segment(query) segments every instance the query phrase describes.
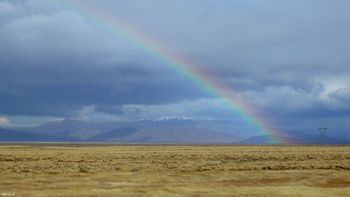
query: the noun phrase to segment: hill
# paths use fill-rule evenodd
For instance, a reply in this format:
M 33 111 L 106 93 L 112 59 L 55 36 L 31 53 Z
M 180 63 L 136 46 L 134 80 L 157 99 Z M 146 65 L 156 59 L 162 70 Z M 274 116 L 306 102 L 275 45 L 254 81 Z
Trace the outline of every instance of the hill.
M 306 135 L 298 136 L 292 135 L 287 137 L 281 136 L 274 136 L 260 135 L 262 136 L 257 136 L 246 139 L 238 142 L 238 144 L 252 144 L 256 145 L 273 144 L 279 143 L 280 142 L 275 142 L 270 139 L 283 139 L 283 141 L 293 144 L 350 144 L 350 140 L 331 136 L 326 137 L 322 139 L 317 135 Z
M 0 129 L 0 142 L 57 142 L 76 141 L 80 141 L 77 139 L 61 136 L 56 136 L 44 134 L 40 134 L 27 132 L 21 131 L 17 131 L 5 129 Z

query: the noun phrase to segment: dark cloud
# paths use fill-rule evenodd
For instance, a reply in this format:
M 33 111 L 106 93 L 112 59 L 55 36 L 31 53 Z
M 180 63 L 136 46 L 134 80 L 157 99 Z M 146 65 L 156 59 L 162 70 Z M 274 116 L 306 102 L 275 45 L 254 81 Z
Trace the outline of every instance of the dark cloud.
M 205 94 L 194 85 L 189 84 L 188 80 L 175 74 L 161 62 L 153 60 L 134 46 L 130 46 L 123 40 L 98 28 L 74 12 L 58 9 L 52 13 L 40 14 L 36 13 L 10 18 L 3 25 L 1 31 L 2 51 L 0 72 L 1 92 L 2 96 L 1 103 L 1 113 L 13 115 L 67 115 L 80 108 L 87 105 L 149 104 L 170 102 L 197 97 Z M 30 14 L 32 6 L 29 2 L 21 4 L 5 4 L 12 5 L 16 9 L 23 9 L 28 8 Z

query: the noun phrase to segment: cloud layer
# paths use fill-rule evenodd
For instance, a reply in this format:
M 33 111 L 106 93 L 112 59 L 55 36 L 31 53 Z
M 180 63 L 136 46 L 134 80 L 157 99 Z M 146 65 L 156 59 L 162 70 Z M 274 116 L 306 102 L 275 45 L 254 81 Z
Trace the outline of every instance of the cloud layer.
M 322 0 L 303 1 L 297 0 L 280 2 L 270 1 L 184 1 L 165 2 L 160 0 L 144 1 L 128 1 L 88 0 L 83 3 L 100 9 L 138 29 L 143 33 L 151 35 L 173 51 L 196 62 L 199 67 L 210 73 L 253 107 L 275 120 L 278 127 L 288 128 L 291 120 L 298 122 L 305 120 L 321 121 L 321 118 L 329 120 L 330 125 L 348 120 L 350 116 L 350 73 L 349 66 L 350 36 L 349 12 L 350 2 L 343 0 L 333 2 Z M 107 26 L 86 16 L 79 15 L 70 3 L 62 4 L 57 1 L 35 0 L 13 1 L 1 0 L 0 8 L 0 114 L 7 117 L 25 117 L 26 122 L 32 117 L 52 118 L 62 117 L 95 120 L 144 119 L 158 119 L 170 117 L 224 119 L 239 119 L 215 98 L 184 76 L 178 73 L 164 62 L 113 31 Z

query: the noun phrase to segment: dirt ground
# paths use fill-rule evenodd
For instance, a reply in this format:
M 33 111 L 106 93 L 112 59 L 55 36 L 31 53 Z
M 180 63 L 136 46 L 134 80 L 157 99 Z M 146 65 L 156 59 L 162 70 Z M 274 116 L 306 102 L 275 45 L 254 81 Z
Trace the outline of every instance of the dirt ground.
M 253 196 L 257 197 L 284 196 L 350 196 L 350 146 L 224 146 L 204 145 L 200 146 L 182 145 L 109 145 L 100 146 L 94 145 L 66 145 L 44 144 L 40 145 L 0 145 L 0 197 L 5 196 L 74 196 L 178 196 Z

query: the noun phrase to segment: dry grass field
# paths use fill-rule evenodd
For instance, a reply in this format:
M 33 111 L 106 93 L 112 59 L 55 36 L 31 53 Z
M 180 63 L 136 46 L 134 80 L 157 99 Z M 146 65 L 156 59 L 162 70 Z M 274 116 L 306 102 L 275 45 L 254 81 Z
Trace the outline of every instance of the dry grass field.
M 257 197 L 274 196 L 350 196 L 350 146 L 334 146 L 328 147 L 312 146 L 205 146 L 175 145 L 171 146 L 131 145 L 90 146 L 86 145 L 26 145 L 1 145 L 0 150 L 0 196 L 75 196 L 208 196 L 253 196 Z

